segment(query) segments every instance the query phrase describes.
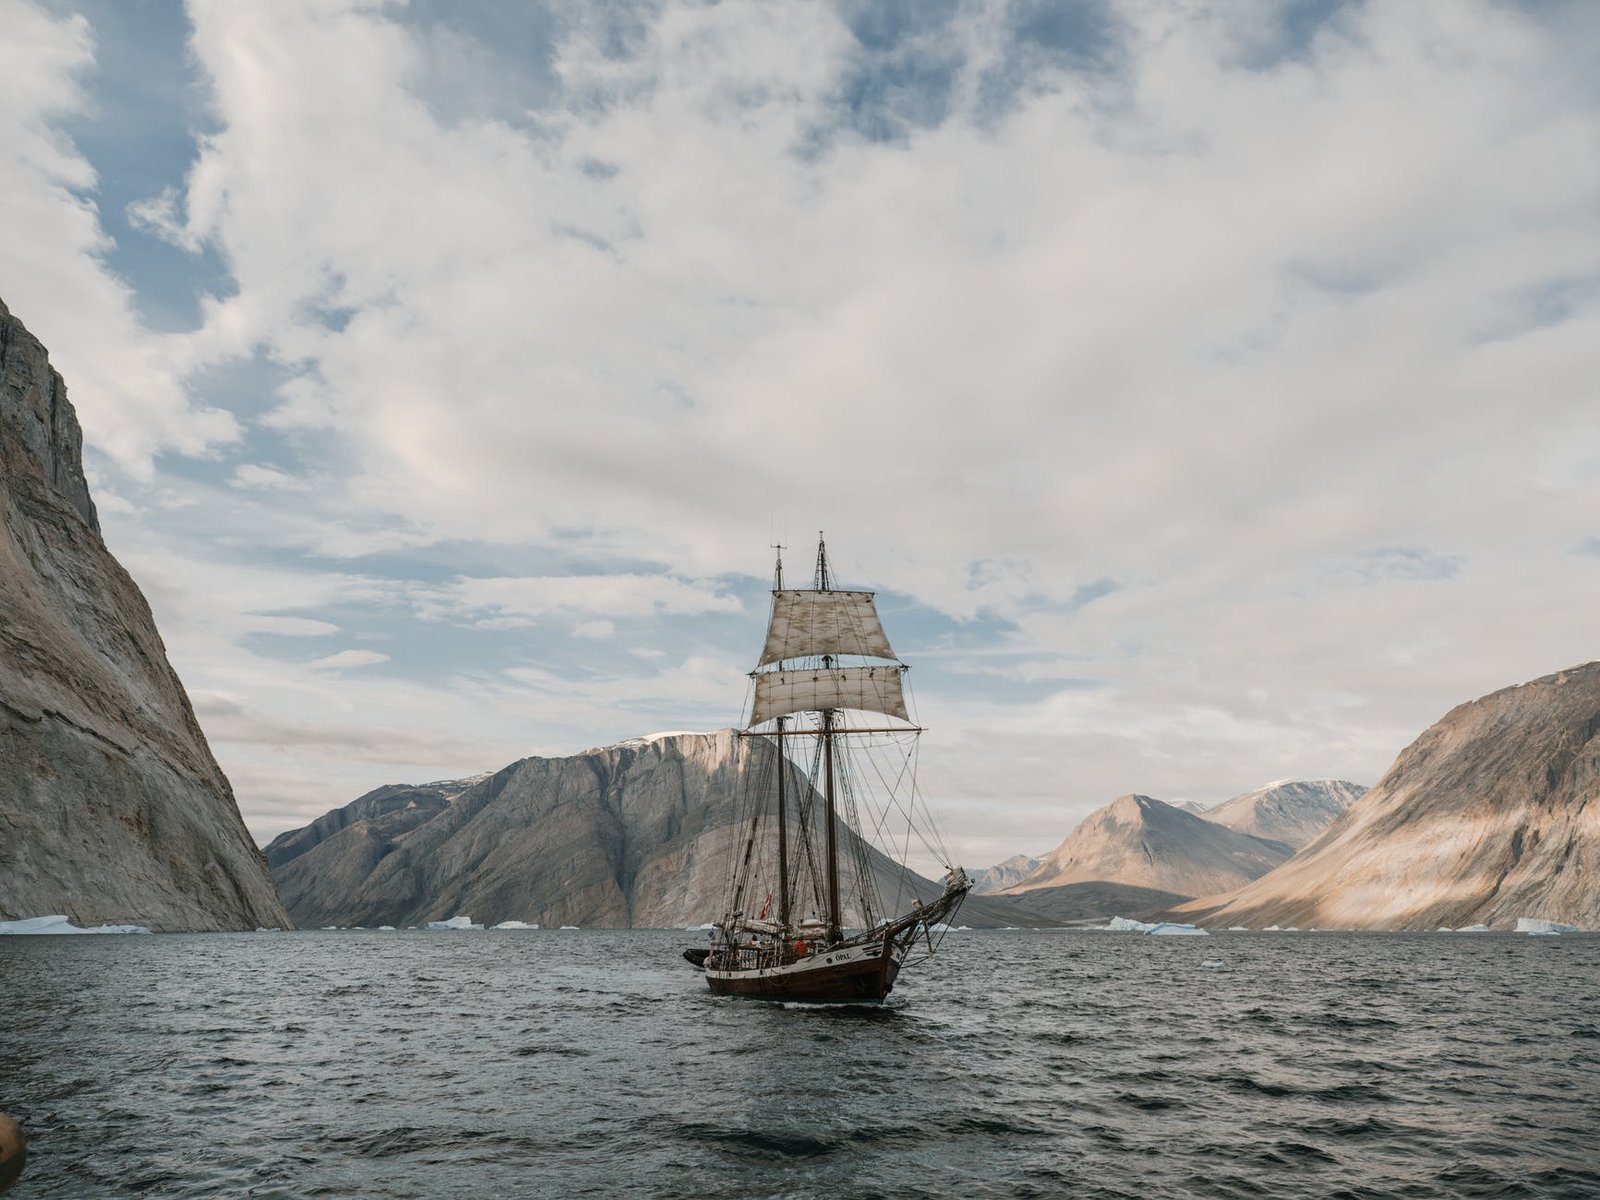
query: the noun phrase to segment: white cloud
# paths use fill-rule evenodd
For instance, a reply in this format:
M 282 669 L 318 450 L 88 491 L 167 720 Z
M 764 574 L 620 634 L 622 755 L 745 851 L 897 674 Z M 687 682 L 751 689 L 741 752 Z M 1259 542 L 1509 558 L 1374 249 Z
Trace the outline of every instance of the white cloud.
M 89 31 L 25 8 L 15 93 L 0 92 L 0 148 L 24 167 L 0 193 L 4 225 L 40 234 L 0 252 L 10 301 L 66 368 L 92 439 L 132 469 L 163 445 L 196 455 L 235 434 L 229 418 L 188 415 L 184 375 L 262 350 L 287 375 L 261 425 L 339 459 L 315 490 L 292 491 L 287 472 L 250 463 L 186 511 L 151 496 L 138 572 L 195 678 L 253 680 L 263 729 L 314 703 L 355 705 L 394 746 L 412 729 L 482 730 L 486 755 L 575 747 L 672 721 L 671 704 L 711 714 L 738 671 L 676 646 L 627 675 L 590 680 L 467 671 L 403 687 L 267 661 L 240 649 L 254 633 L 321 635 L 319 605 L 353 605 L 521 634 L 548 621 L 601 643 L 622 621 L 715 615 L 759 624 L 716 579 L 762 573 L 775 528 L 804 576 L 811 528 L 828 528 L 839 577 L 995 630 L 920 699 L 931 726 L 926 788 L 959 801 L 953 833 L 994 837 L 996 795 L 1031 822 L 1074 817 L 1127 789 L 1217 800 L 1275 775 L 1349 775 L 1369 784 L 1402 744 L 1455 701 L 1590 655 L 1595 558 L 1570 553 L 1600 531 L 1600 425 L 1593 416 L 1592 348 L 1600 339 L 1600 118 L 1589 72 L 1598 24 L 1582 5 L 1561 17 L 1491 3 L 1350 5 L 1297 52 L 1277 57 L 1278 9 L 1114 5 L 1112 65 L 1083 72 L 1006 55 L 1002 9 L 974 3 L 935 39 L 957 71 L 942 114 L 881 143 L 862 137 L 844 99 L 865 55 L 835 11 L 818 6 L 663 5 L 624 53 L 575 13 L 554 48 L 548 107 L 472 106 L 491 46 L 429 43 L 400 6 L 206 3 L 194 3 L 194 59 L 210 83 L 212 128 L 187 179 L 138 211 L 147 229 L 222 257 L 238 291 L 206 301 L 196 334 L 154 339 L 129 319 L 126 291 L 102 269 L 88 164 L 51 130 L 52 115 L 81 107 Z M 437 543 L 475 547 L 449 583 L 394 583 L 325 568 L 250 567 L 248 553 L 403 557 Z M 227 747 L 230 769 L 270 789 L 271 759 Z M 1015 88 L 1009 109 L 991 102 L 996 71 Z M 1016 849 L 1057 840 L 1019 827 Z M 561 564 L 530 574 L 524 550 Z M 205 565 L 213 541 L 234 557 Z
M 468 620 L 495 629 L 529 628 L 554 612 L 588 614 L 594 617 L 640 617 L 655 614 L 685 615 L 740 610 L 738 598 L 722 593 L 712 584 L 658 575 L 568 575 L 564 576 L 482 578 L 462 577 L 440 587 L 413 589 L 412 594 L 423 618 Z M 615 627 L 607 620 L 590 621 L 587 636 L 609 636 Z
M 53 365 L 64 375 L 90 445 L 108 454 L 124 468 L 148 479 L 154 454 L 164 450 L 195 454 L 237 436 L 237 425 L 228 413 L 192 401 L 185 392 L 173 342 L 143 329 L 133 312 L 131 288 L 108 269 L 103 258 L 110 245 L 97 217 L 95 171 L 56 126 L 62 119 L 84 113 L 89 105 L 81 82 L 95 62 L 94 33 L 81 15 L 55 19 L 30 0 L 14 0 L 5 13 L 5 37 L 0 39 L 0 179 L 0 227 L 13 232 L 0 241 L 0 297 L 49 350 Z
M 390 656 L 374 651 L 355 649 L 348 649 L 310 661 L 306 666 L 318 670 L 336 670 L 369 666 L 375 665 L 390 661 Z

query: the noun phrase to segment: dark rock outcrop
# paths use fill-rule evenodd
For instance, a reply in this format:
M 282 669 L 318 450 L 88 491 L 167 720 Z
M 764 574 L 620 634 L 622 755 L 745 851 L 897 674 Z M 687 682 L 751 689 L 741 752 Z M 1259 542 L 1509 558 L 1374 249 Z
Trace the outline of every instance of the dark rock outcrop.
M 726 729 L 718 733 L 657 735 L 562 758 L 525 758 L 429 809 L 424 789 L 382 788 L 338 813 L 365 806 L 366 816 L 316 822 L 328 833 L 308 846 L 307 830 L 285 834 L 269 848 L 280 893 L 297 923 L 309 926 L 411 926 L 464 914 L 489 925 L 509 919 L 552 926 L 683 928 L 718 918 L 729 867 L 744 833 L 736 812 L 750 759 L 736 753 L 737 735 Z M 900 869 L 870 847 L 865 853 L 882 899 L 893 907 L 897 895 L 925 901 L 939 895 L 940 885 Z M 968 898 L 957 920 L 971 926 L 1053 925 L 1007 897 Z M 753 756 L 768 752 L 765 742 L 745 747 Z
M 1209 897 L 1181 907 L 1182 919 L 1218 926 L 1386 929 L 1429 929 L 1477 924 L 1508 930 L 1524 915 L 1600 930 L 1600 663 L 1591 663 L 1496 692 L 1452 710 L 1401 753 L 1386 775 L 1292 861 L 1230 896 Z
M 50 368 L 45 349 L 0 302 L 0 920 L 64 913 L 80 924 L 132 922 L 160 930 L 215 930 L 287 925 L 261 856 L 245 829 L 228 783 L 213 758 L 138 588 L 103 544 L 81 462 L 81 433 L 61 376 Z

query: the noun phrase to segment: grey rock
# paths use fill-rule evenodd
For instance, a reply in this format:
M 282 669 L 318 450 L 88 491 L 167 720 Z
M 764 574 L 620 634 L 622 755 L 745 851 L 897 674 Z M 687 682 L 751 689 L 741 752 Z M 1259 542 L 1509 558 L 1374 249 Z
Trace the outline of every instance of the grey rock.
M 1042 860 L 1023 854 L 1016 854 L 996 865 L 969 872 L 975 894 L 991 894 L 1016 885 L 1038 868 Z
M 1281 842 L 1240 833 L 1150 797 L 1130 793 L 1091 814 L 1025 879 L 1006 893 L 1026 895 L 1036 889 L 1091 882 L 1119 884 L 1185 896 L 1199 896 L 1238 886 L 1265 874 L 1292 856 L 1292 848 Z
M 734 730 L 706 734 L 674 734 L 633 740 L 568 757 L 522 759 L 432 808 L 416 787 L 383 789 L 274 842 L 274 875 L 286 907 L 301 926 L 407 926 L 464 915 L 488 925 L 511 919 L 550 926 L 684 928 L 719 918 L 725 883 L 744 834 L 736 812 L 750 758 L 737 754 Z M 891 907 L 938 896 L 941 885 L 902 870 L 873 848 L 865 851 L 882 900 Z M 974 926 L 1053 925 L 1006 898 L 968 899 L 957 920 Z M 754 757 L 770 752 L 765 742 L 745 747 Z M 840 857 L 850 858 L 848 834 Z
M 1240 832 L 1285 843 L 1298 850 L 1311 842 L 1368 789 L 1359 785 L 1341 780 L 1299 780 L 1274 783 L 1233 798 L 1203 812 L 1204 818 Z
M 1231 895 L 1208 897 L 1182 907 L 1183 919 L 1217 925 L 1426 930 L 1484 924 L 1493 929 L 1512 929 L 1518 917 L 1542 918 L 1600 930 L 1600 663 L 1588 663 L 1457 706 L 1402 752 L 1385 776 L 1289 863 Z
M 106 549 L 84 478 L 79 427 L 60 375 L 50 368 L 45 349 L 0 302 L 0 920 L 64 913 L 80 925 L 135 923 L 159 930 L 216 930 L 288 925 L 260 855 L 244 826 L 228 783 L 212 756 L 138 587 Z

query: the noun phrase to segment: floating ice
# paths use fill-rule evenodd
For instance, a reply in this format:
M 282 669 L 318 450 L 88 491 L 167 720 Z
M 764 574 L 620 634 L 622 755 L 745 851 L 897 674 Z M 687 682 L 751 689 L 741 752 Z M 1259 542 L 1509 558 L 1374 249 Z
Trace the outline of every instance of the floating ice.
M 1480 933 L 1489 932 L 1489 927 L 1484 924 L 1476 924 L 1460 928 L 1454 931 L 1460 933 Z
M 151 931 L 146 927 L 135 925 L 105 925 L 83 928 L 72 925 L 68 917 L 60 913 L 33 918 L 10 921 L 0 921 L 0 935 L 116 934 L 147 934 Z
M 1555 934 L 1580 932 L 1577 926 L 1543 919 L 1526 917 L 1518 917 L 1516 927 L 1517 932 L 1533 934 Z
M 1456 931 L 1450 927 L 1441 926 L 1437 928 L 1435 932 L 1442 933 L 1451 933 Z
M 1147 933 L 1155 926 L 1120 916 L 1114 916 L 1104 928 L 1110 931 Z
M 685 931 L 692 932 L 703 932 L 712 930 L 718 928 L 717 923 L 708 922 L 703 924 L 687 927 Z
M 445 921 L 427 922 L 426 930 L 433 931 L 468 930 L 483 930 L 483 924 L 474 924 L 468 915 L 458 915 Z
M 256 927 L 254 931 L 258 933 L 273 932 L 279 932 L 283 931 L 281 927 Z
M 378 926 L 378 931 L 396 931 L 396 927 L 387 925 Z
M 1214 969 L 1220 968 L 1224 965 L 1222 961 L 1218 960 L 1204 960 L 1201 965 L 1203 968 Z
M 506 920 L 491 927 L 497 930 L 521 930 L 538 929 L 541 927 L 536 923 L 530 924 L 517 920 Z
M 580 928 L 580 927 L 573 925 L 564 925 L 559 927 L 562 930 L 576 930 Z
M 1112 918 L 1104 928 L 1109 931 L 1130 932 L 1152 935 L 1207 935 L 1207 931 L 1193 925 L 1167 922 L 1147 923 L 1118 916 Z

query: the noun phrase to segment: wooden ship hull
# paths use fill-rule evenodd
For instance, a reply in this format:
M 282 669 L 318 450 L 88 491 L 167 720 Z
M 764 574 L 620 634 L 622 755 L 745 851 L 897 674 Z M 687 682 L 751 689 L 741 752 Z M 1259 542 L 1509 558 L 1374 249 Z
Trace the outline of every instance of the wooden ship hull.
M 722 968 L 720 956 L 711 956 L 704 969 L 708 985 L 713 993 L 779 1000 L 822 1002 L 879 1002 L 887 997 L 897 978 L 903 956 L 891 941 L 880 944 L 836 948 L 769 966 Z

